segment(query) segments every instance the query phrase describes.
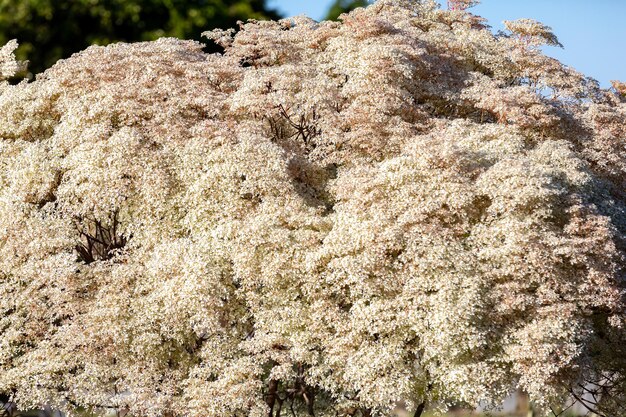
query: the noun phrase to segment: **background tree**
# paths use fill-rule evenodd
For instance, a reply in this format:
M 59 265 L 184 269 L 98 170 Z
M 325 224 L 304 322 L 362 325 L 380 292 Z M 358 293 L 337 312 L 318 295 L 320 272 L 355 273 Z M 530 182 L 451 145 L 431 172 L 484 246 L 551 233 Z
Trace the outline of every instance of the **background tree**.
M 359 7 L 365 7 L 371 3 L 367 0 L 336 0 L 330 7 L 325 18 L 327 20 L 337 20 L 340 15 L 351 11 Z
M 509 32 L 494 34 L 476 17 L 462 10 L 442 10 L 432 1 L 382 0 L 365 9 L 355 9 L 339 22 L 317 22 L 307 18 L 249 22 L 234 30 L 212 30 L 205 35 L 225 48 L 223 54 L 207 54 L 199 43 L 174 39 L 91 48 L 57 64 L 32 83 L 0 84 L 0 313 L 0 390 L 21 408 L 49 406 L 65 410 L 115 408 L 139 416 L 223 417 L 228 416 L 389 416 L 400 401 L 418 414 L 450 404 L 498 404 L 510 393 L 523 388 L 538 409 L 559 414 L 573 398 L 588 398 L 587 406 L 606 416 L 625 416 L 626 347 L 626 105 L 622 96 L 542 53 L 541 45 L 559 42 L 546 26 L 527 20 L 508 23 Z M 11 77 L 18 69 L 12 41 L 0 50 L 0 78 Z
M 30 60 L 29 69 L 35 73 L 40 72 L 62 58 L 66 58 L 92 44 L 103 45 L 119 41 L 129 42 L 153 40 L 165 36 L 200 40 L 200 32 L 213 28 L 234 26 L 237 20 L 279 18 L 277 12 L 268 8 L 263 0 L 79 0 L 0 0 L 0 45 L 11 39 L 19 39 L 20 47 L 17 52 L 18 58 Z

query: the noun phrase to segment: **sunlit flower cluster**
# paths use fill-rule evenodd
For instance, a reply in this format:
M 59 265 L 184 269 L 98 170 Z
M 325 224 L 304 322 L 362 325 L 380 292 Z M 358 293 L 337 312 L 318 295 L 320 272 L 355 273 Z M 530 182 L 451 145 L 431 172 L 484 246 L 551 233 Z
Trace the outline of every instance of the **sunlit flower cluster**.
M 342 22 L 317 22 L 304 17 L 241 24 L 238 29 L 207 32 L 205 37 L 223 47 L 223 53 L 205 54 L 200 43 L 171 39 L 91 48 L 57 64 L 31 82 L 0 85 L 0 389 L 22 409 L 49 406 L 63 410 L 112 408 L 139 416 L 201 417 L 306 415 L 325 416 L 389 416 L 399 404 L 410 410 L 443 409 L 452 404 L 496 406 L 519 387 L 543 410 L 557 410 L 577 396 L 612 415 L 621 415 L 626 387 L 625 267 L 626 243 L 626 103 L 620 95 L 542 53 L 536 45 L 559 43 L 548 27 L 529 20 L 506 23 L 510 32 L 494 35 L 484 21 L 461 6 L 442 11 L 433 1 L 383 0 L 345 15 Z M 0 77 L 4 80 L 17 74 L 13 42 L 0 49 Z M 598 386 L 603 392 L 591 401 L 587 391 Z

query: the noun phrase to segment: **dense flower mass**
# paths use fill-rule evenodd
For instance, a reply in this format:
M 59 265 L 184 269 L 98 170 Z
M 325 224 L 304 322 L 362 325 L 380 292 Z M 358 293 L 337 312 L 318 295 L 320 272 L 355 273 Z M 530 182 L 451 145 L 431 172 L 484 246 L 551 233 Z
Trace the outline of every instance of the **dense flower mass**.
M 31 82 L 0 84 L 0 390 L 22 409 L 47 405 L 64 410 L 115 408 L 140 416 L 167 415 L 197 417 L 308 415 L 325 416 L 388 416 L 399 404 L 416 411 L 453 404 L 497 403 L 518 387 L 528 392 L 539 408 L 557 411 L 575 398 L 610 415 L 623 415 L 626 369 L 625 257 L 626 253 L 626 97 L 618 90 L 601 90 L 597 82 L 543 54 L 538 47 L 559 42 L 546 26 L 528 19 L 507 23 L 508 32 L 494 35 L 483 19 L 465 11 L 468 1 L 444 11 L 431 1 L 384 0 L 344 15 L 341 22 L 318 22 L 305 18 L 242 23 L 239 29 L 206 32 L 225 52 L 206 55 L 200 43 L 172 39 L 91 48 L 57 64 Z M 6 80 L 18 71 L 11 43 L 0 50 L 0 76 Z

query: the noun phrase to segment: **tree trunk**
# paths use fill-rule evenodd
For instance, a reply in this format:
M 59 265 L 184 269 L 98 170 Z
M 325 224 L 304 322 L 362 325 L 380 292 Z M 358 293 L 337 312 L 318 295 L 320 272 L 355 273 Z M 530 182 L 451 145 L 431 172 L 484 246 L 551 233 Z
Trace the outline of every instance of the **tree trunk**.
M 425 401 L 422 402 L 422 403 L 418 405 L 415 412 L 414 417 L 421 417 L 425 409 Z
M 518 389 L 516 393 L 516 413 L 521 415 L 530 413 L 530 405 L 529 396 L 525 392 L 520 389 Z
M 268 395 L 266 401 L 267 404 L 269 408 L 269 417 L 273 416 L 274 407 L 276 400 L 278 385 L 278 381 L 272 379 L 269 383 Z

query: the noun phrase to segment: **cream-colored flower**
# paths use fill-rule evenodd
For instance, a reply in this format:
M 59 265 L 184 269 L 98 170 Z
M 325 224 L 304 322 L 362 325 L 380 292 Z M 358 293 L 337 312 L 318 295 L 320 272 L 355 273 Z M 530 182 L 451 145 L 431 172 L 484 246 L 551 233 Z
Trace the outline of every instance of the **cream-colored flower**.
M 614 416 L 626 391 L 624 283 L 626 236 L 626 106 L 621 97 L 520 41 L 520 36 L 552 42 L 547 28 L 531 21 L 508 24 L 513 35 L 494 34 L 471 13 L 441 10 L 433 1 L 381 1 L 343 16 L 343 22 L 316 22 L 303 16 L 277 22 L 243 22 L 239 31 L 212 31 L 205 36 L 225 47 L 224 54 L 205 55 L 199 43 L 173 39 L 91 48 L 57 64 L 32 82 L 0 87 L 0 390 L 24 409 L 47 404 L 70 412 L 78 407 L 127 410 L 134 415 L 208 417 L 277 415 L 388 416 L 401 401 L 410 408 L 444 408 L 450 403 L 495 404 L 519 387 L 527 391 L 538 405 L 558 407 L 569 394 L 581 395 L 585 381 L 602 385 L 604 392 L 595 406 Z M 0 49 L 0 77 L 15 76 L 14 42 Z

